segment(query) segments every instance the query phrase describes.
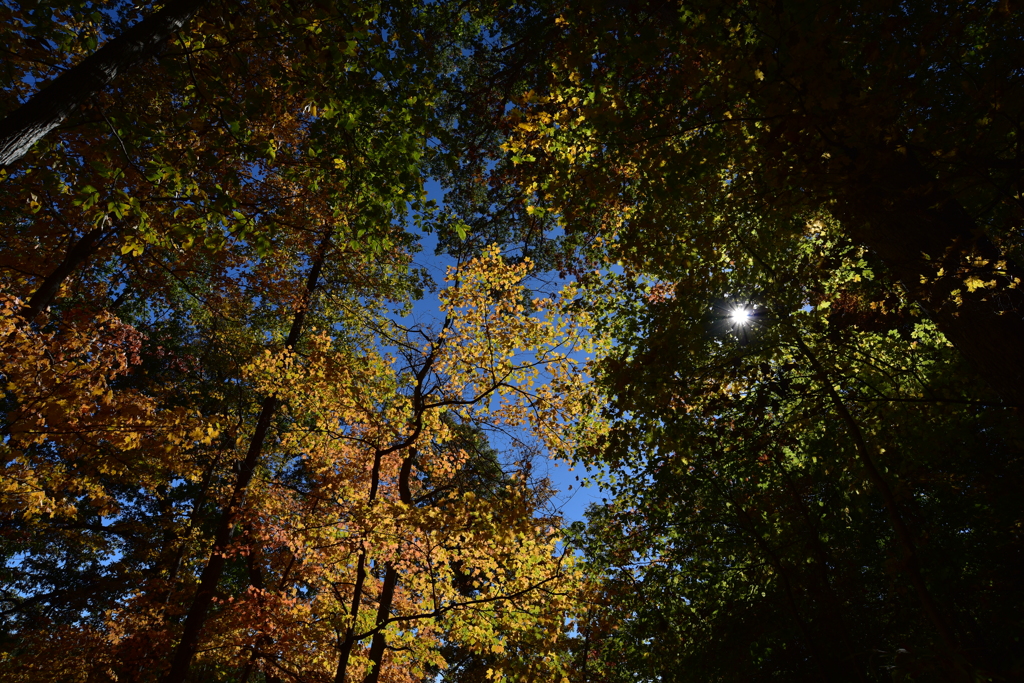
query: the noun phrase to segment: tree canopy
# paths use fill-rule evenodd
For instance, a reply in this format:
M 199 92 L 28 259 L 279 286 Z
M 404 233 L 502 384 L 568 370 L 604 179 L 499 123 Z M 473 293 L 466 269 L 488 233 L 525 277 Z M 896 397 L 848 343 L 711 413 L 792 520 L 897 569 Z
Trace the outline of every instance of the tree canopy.
M 1022 14 L 1006 2 L 555 0 L 343 3 L 314 0 L 136 5 L 115 0 L 5 3 L 0 108 L 0 381 L 0 675 L 10 681 L 412 682 L 417 681 L 1011 681 L 1024 679 L 1024 497 L 1024 323 L 1020 133 L 1024 106 Z M 550 505 L 555 483 L 536 474 L 539 457 L 586 466 L 605 491 L 584 519 L 566 523 Z M 442 282 L 415 264 L 428 234 L 451 267 Z M 411 325 L 403 315 L 428 293 L 440 302 L 434 321 Z

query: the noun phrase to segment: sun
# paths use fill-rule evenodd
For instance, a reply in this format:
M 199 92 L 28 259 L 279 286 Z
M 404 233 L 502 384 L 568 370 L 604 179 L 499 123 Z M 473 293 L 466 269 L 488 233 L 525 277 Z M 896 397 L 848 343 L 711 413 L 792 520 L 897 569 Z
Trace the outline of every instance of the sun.
M 734 325 L 744 325 L 750 320 L 751 314 L 750 310 L 744 307 L 734 307 L 729 315 L 730 322 Z

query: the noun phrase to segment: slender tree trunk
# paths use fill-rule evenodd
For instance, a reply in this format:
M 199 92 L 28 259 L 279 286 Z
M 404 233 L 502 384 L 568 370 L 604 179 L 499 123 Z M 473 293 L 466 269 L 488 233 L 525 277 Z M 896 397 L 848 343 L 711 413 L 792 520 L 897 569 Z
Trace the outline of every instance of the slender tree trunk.
M 398 574 L 391 564 L 387 564 L 386 570 L 379 602 L 376 624 L 378 628 L 382 626 L 390 616 Z M 371 668 L 365 678 L 363 683 L 378 683 L 386 644 L 386 637 L 383 632 L 376 632 L 372 638 L 370 653 Z M 412 505 L 412 501 L 409 483 L 412 467 L 417 454 L 417 448 L 411 447 L 400 468 L 399 483 L 400 500 L 407 505 Z M 418 413 L 422 414 L 422 399 L 421 386 L 426 373 L 422 371 L 418 374 L 419 382 L 415 391 L 414 402 Z M 424 367 L 430 367 L 428 362 Z
M 362 589 L 365 579 L 365 552 L 358 563 L 353 599 L 350 611 L 351 621 L 344 640 L 339 648 L 339 660 L 334 683 L 346 683 L 347 664 L 356 640 L 355 623 L 361 600 Z M 376 625 L 380 626 L 389 618 L 398 577 L 397 571 L 388 563 L 386 569 L 379 601 Z M 364 679 L 364 683 L 377 683 L 386 645 L 386 638 L 383 633 L 378 632 L 372 637 L 370 654 L 371 668 Z M 412 466 L 417 453 L 416 448 L 410 448 L 410 453 L 400 466 L 399 483 L 400 498 L 407 506 L 412 504 L 409 482 Z M 375 457 L 371 479 L 370 502 L 374 500 L 378 489 L 380 464 L 383 454 L 378 452 Z M 418 375 L 421 385 L 426 372 Z M 414 400 L 418 410 L 423 402 Z M 416 396 L 420 396 L 419 385 L 416 390 Z
M 860 461 L 868 478 L 876 492 L 880 495 L 904 557 L 904 569 L 927 620 L 934 629 L 946 651 L 947 660 L 964 679 L 968 676 L 962 665 L 971 666 L 965 659 L 961 646 L 928 588 L 923 576 L 915 544 L 891 488 L 879 469 L 872 452 L 857 422 L 836 390 L 827 371 L 796 329 L 790 326 L 793 340 L 812 367 L 818 379 L 850 434 Z M 759 261 L 774 277 L 775 273 L 758 255 L 751 251 L 751 255 Z
M 833 212 L 848 228 L 851 235 L 879 256 L 896 279 L 904 285 L 910 297 L 924 309 L 947 338 L 976 369 L 983 380 L 1010 405 L 1024 407 L 1024 297 L 1024 271 L 1003 256 L 997 246 L 987 239 L 969 213 L 911 156 L 893 151 L 863 153 L 867 158 L 860 162 L 865 169 L 851 181 L 846 200 L 833 207 Z M 983 282 L 994 282 L 994 287 L 969 291 L 964 281 L 968 273 Z M 960 303 L 956 302 L 955 290 L 959 290 Z
M 155 54 L 175 32 L 184 27 L 203 4 L 205 0 L 171 0 L 158 12 L 145 18 L 116 38 L 109 41 L 79 64 L 69 69 L 33 96 L 30 100 L 7 115 L 0 124 L 0 167 L 9 166 L 18 160 L 39 140 L 62 122 L 85 102 L 111 84 L 117 76 L 141 61 Z
M 937 602 L 932 595 L 924 578 L 914 539 L 906 523 L 892 490 L 878 466 L 859 425 L 835 389 L 827 372 L 816 356 L 798 335 L 795 340 L 804 355 L 812 365 L 819 380 L 849 432 L 865 472 L 874 489 L 881 497 L 903 555 L 903 569 L 928 621 L 938 636 L 945 651 L 945 655 L 954 671 L 955 680 L 973 680 L 963 668 L 965 661 L 963 651 Z
M 357 640 L 356 635 L 356 622 L 362 598 L 362 591 L 366 576 L 366 551 L 364 547 L 359 557 L 351 607 L 350 612 L 351 620 L 344 639 L 339 648 L 339 656 L 335 679 L 335 683 L 345 683 L 347 674 L 347 665 L 353 648 Z M 381 451 L 376 451 L 371 474 L 370 489 L 368 499 L 371 503 L 375 500 L 379 485 L 380 468 L 382 459 L 384 455 Z
M 335 677 L 335 683 L 345 683 L 347 674 L 347 665 L 356 640 L 356 620 L 358 616 L 366 573 L 365 568 L 365 551 L 360 554 L 357 566 L 355 584 L 353 590 L 353 598 L 350 610 L 351 621 L 346 631 L 346 635 L 339 648 L 338 666 Z
M 96 228 L 82 235 L 69 249 L 61 263 L 46 277 L 20 311 L 24 326 L 31 324 L 40 313 L 51 305 L 62 283 L 101 246 L 103 242 L 115 229 L 109 228 Z
M 162 594 L 158 593 L 158 602 L 163 602 L 165 612 L 174 592 L 174 586 L 186 553 L 185 542 L 171 533 L 164 536 L 165 548 L 160 557 L 168 557 L 166 561 L 158 561 L 157 566 L 162 569 L 168 568 L 165 588 Z M 215 458 L 207 464 L 204 470 L 199 491 L 193 501 L 186 528 L 197 528 L 201 522 L 201 511 L 208 495 L 215 468 L 219 458 Z
M 198 589 L 186 617 L 181 638 L 174 653 L 170 671 L 163 679 L 164 683 L 183 683 L 199 643 L 201 632 L 226 564 L 228 548 L 231 542 L 236 520 L 241 510 L 248 487 L 260 458 L 270 425 L 279 403 L 277 398 L 271 396 L 264 399 L 246 457 L 240 465 L 234 488 L 215 530 L 213 547 L 208 562 L 201 575 Z M 321 244 L 319 255 L 308 276 L 304 303 L 296 314 L 286 342 L 286 347 L 294 347 L 300 337 L 308 305 L 318 284 L 330 240 L 326 237 Z
M 388 563 L 386 570 L 380 597 L 376 622 L 379 628 L 389 618 L 394 596 L 394 592 L 398 577 L 397 571 Z M 369 656 L 371 663 L 371 667 L 364 679 L 364 683 L 378 683 L 386 642 L 386 637 L 383 632 L 377 632 L 372 638 Z

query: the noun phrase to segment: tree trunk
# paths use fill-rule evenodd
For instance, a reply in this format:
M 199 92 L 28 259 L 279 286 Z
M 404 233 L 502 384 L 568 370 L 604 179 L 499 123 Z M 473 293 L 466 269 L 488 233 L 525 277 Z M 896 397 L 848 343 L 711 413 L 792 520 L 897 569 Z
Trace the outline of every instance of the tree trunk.
M 348 659 L 356 642 L 355 622 L 358 614 L 363 584 L 365 579 L 365 553 L 359 557 L 353 600 L 350 612 L 352 621 L 339 648 L 339 660 L 334 683 L 346 683 Z M 380 597 L 376 622 L 377 627 L 383 624 L 389 617 L 393 601 L 398 574 L 391 564 L 387 564 Z M 364 678 L 363 683 L 377 683 L 386 644 L 386 637 L 378 631 L 372 638 L 370 651 L 371 669 Z M 409 483 L 411 468 L 417 452 L 415 448 L 410 448 L 410 453 L 404 460 L 400 468 L 399 483 L 400 498 L 407 506 L 412 504 Z M 379 483 L 379 470 L 383 455 L 379 450 L 375 456 L 371 479 L 370 501 L 374 501 Z M 419 383 L 416 388 L 414 402 L 418 411 L 422 410 L 421 388 L 426 372 L 422 371 L 418 375 Z
M 380 597 L 377 618 L 377 627 L 381 626 L 389 618 L 394 596 L 394 591 L 398 577 L 397 571 L 388 563 L 386 570 Z M 371 667 L 364 679 L 364 683 L 378 683 L 386 642 L 386 637 L 382 631 L 375 633 L 372 639 L 369 656 L 371 663 Z
M 99 248 L 105 239 L 114 232 L 114 228 L 95 228 L 81 236 L 69 249 L 61 263 L 46 277 L 23 307 L 20 312 L 24 325 L 30 325 L 43 310 L 50 306 L 62 283 Z
M 854 238 L 878 255 L 896 279 L 904 285 L 910 297 L 928 313 L 940 330 L 975 368 L 983 380 L 1011 406 L 1024 407 L 1024 289 L 1024 273 L 1008 261 L 1003 269 L 997 266 L 1006 260 L 995 245 L 983 235 L 971 215 L 910 156 L 891 151 L 871 154 L 862 167 L 867 169 L 855 180 L 847 198 L 832 209 Z M 995 280 L 995 286 L 969 292 L 964 280 L 969 275 L 987 283 Z M 1023 279 L 1018 285 L 1012 282 L 1017 276 Z M 956 302 L 956 289 L 962 301 Z
M 346 631 L 346 635 L 339 648 L 338 666 L 335 677 L 335 683 L 345 683 L 347 675 L 347 666 L 351 652 L 358 639 L 356 632 L 356 623 L 362 597 L 362 589 L 366 575 L 366 549 L 362 548 L 357 565 L 356 579 L 353 591 L 353 597 L 350 611 L 351 621 Z M 379 449 L 375 454 L 371 473 L 370 490 L 368 498 L 370 504 L 375 500 L 379 485 L 380 467 L 384 454 Z
M 386 570 L 379 602 L 376 624 L 380 628 L 389 618 L 394 598 L 394 592 L 398 578 L 397 571 L 388 563 Z M 386 642 L 386 637 L 383 632 L 378 632 L 372 637 L 370 652 L 371 668 L 365 677 L 363 683 L 378 683 Z M 407 505 L 412 505 L 409 481 L 412 466 L 417 454 L 417 449 L 411 446 L 408 454 L 400 467 L 399 482 L 400 500 Z M 413 396 L 418 419 L 422 419 L 422 384 L 430 365 L 429 360 L 418 374 L 418 383 Z
M 172 0 L 157 13 L 147 17 L 107 43 L 80 63 L 66 71 L 34 95 L 30 100 L 7 115 L 0 124 L 0 168 L 11 165 L 19 159 L 39 140 L 62 122 L 85 102 L 111 84 L 117 76 L 139 62 L 155 54 L 173 33 L 184 27 L 203 4 L 203 0 Z
M 351 621 L 346 631 L 345 637 L 339 648 L 338 664 L 335 677 L 335 683 L 345 683 L 347 675 L 347 666 L 351 653 L 356 641 L 356 633 L 355 629 L 362 595 L 362 589 L 366 574 L 365 567 L 365 551 L 360 554 L 356 570 L 356 579 L 353 591 L 353 597 L 350 612 Z
M 185 619 L 182 636 L 174 653 L 170 670 L 163 680 L 164 683 L 183 683 L 199 643 L 201 632 L 218 584 L 226 565 L 228 548 L 232 539 L 235 522 L 240 512 L 248 487 L 260 458 L 271 421 L 279 403 L 277 398 L 271 396 L 264 399 L 246 457 L 240 465 L 233 491 L 217 525 L 214 535 L 214 543 L 207 564 L 202 573 L 199 586 Z M 321 245 L 319 257 L 308 274 L 304 304 L 296 314 L 286 342 L 286 347 L 294 347 L 300 337 L 307 307 L 317 286 L 326 255 L 329 239 L 325 238 Z
M 946 621 L 945 612 L 931 594 L 924 577 L 914 538 L 905 521 L 892 489 L 880 470 L 873 453 L 859 425 L 834 387 L 832 379 L 816 355 L 799 336 L 795 336 L 796 344 L 811 365 L 818 379 L 847 428 L 867 478 L 882 500 L 903 556 L 903 571 L 921 605 L 925 618 L 935 631 L 944 649 L 942 655 L 949 668 L 950 680 L 965 681 L 974 679 L 967 669 L 971 668 L 965 657 L 954 631 Z

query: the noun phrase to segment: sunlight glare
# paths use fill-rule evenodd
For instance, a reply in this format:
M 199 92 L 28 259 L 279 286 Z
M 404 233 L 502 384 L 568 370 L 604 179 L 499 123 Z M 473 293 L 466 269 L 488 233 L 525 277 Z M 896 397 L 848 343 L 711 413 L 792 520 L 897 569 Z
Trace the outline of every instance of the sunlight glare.
M 750 318 L 750 311 L 742 307 L 735 307 L 730 314 L 730 321 L 735 325 L 742 325 L 747 323 Z

